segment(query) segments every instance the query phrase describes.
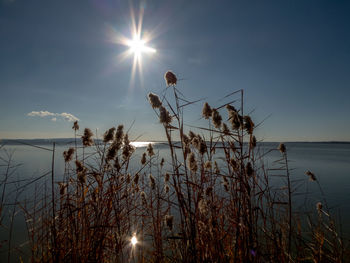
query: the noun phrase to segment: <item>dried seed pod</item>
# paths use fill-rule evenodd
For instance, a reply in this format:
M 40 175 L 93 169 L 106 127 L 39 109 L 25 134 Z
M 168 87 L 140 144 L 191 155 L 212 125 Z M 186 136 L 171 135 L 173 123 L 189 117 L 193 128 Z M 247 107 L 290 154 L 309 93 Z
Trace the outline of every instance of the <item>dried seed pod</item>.
M 111 128 L 107 131 L 104 133 L 103 139 L 103 142 L 106 143 L 111 141 L 114 140 L 114 134 L 116 129 L 113 127 Z
M 306 175 L 309 176 L 310 181 L 316 181 L 316 177 L 315 174 L 310 171 L 308 171 L 307 170 Z
M 85 128 L 84 131 L 84 135 L 80 138 L 82 138 L 82 142 L 84 146 L 91 146 L 93 145 L 93 141 L 92 137 L 93 135 L 92 131 L 88 128 Z
M 215 127 L 215 128 L 219 129 L 221 126 L 222 121 L 222 117 L 221 116 L 217 110 L 218 109 L 212 109 L 212 121 Z
M 175 86 L 177 83 L 177 79 L 176 75 L 172 72 L 171 71 L 167 71 L 164 76 L 167 86 L 172 86 L 170 85 Z
M 162 104 L 162 103 L 157 95 L 152 93 L 149 93 L 148 95 L 149 101 L 153 109 L 154 108 L 159 108 Z
M 281 143 L 280 143 L 278 147 L 278 149 L 281 153 L 285 153 L 286 151 L 286 149 L 285 144 Z
M 74 123 L 72 129 L 76 130 L 75 131 L 79 130 L 79 128 L 78 121 L 74 121 Z
M 212 114 L 212 110 L 208 103 L 206 102 L 205 101 L 202 111 L 202 115 L 205 119 L 209 119 L 210 118 Z
M 63 153 L 64 161 L 66 162 L 70 162 L 72 160 L 74 152 L 75 152 L 75 149 L 71 147 L 71 148 L 68 149 L 68 151 L 64 151 Z

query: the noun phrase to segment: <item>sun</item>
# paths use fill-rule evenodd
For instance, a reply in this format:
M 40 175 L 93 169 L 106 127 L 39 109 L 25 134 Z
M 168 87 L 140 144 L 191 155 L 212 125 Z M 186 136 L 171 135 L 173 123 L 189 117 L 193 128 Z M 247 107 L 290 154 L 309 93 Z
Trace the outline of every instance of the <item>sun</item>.
M 131 41 L 130 39 L 127 43 L 127 44 L 130 48 L 129 51 L 135 55 L 138 59 L 140 59 L 143 52 L 148 53 L 156 53 L 156 50 L 153 48 L 146 46 L 146 44 L 145 40 L 141 39 L 140 36 L 136 35 L 135 35 Z
M 128 38 L 118 33 L 111 28 L 110 33 L 110 38 L 111 42 L 128 47 L 128 49 L 121 53 L 118 57 L 119 62 L 123 61 L 129 57 L 133 55 L 133 60 L 131 72 L 131 88 L 136 75 L 137 71 L 139 75 L 141 81 L 143 77 L 142 65 L 143 63 L 142 59 L 143 55 L 150 56 L 158 51 L 154 48 L 149 46 L 149 42 L 154 38 L 153 34 L 144 32 L 142 28 L 144 11 L 142 7 L 140 10 L 139 15 L 136 19 L 134 11 L 131 7 L 131 38 Z

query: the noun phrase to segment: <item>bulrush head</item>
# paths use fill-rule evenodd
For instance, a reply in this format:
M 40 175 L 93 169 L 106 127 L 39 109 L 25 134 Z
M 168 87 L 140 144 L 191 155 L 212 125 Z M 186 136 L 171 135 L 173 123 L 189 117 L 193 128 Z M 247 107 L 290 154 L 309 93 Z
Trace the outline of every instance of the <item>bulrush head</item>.
M 170 85 L 175 86 L 177 83 L 177 79 L 176 75 L 172 72 L 171 71 L 167 71 L 164 76 L 164 78 L 166 82 L 167 86 L 172 86 Z
M 130 146 L 130 142 L 128 138 L 128 134 L 125 134 L 124 137 L 124 144 L 123 148 L 122 153 L 124 160 L 126 160 L 130 158 L 135 149 L 134 148 L 131 144 Z
M 187 146 L 185 145 L 189 145 L 190 141 L 189 137 L 185 134 L 183 134 L 182 140 L 184 145 Z
M 254 126 L 255 126 L 253 122 L 250 117 L 251 116 L 244 116 L 244 128 L 246 129 L 247 133 L 251 135 L 253 134 Z
M 84 184 L 86 181 L 86 169 L 83 165 L 79 160 L 76 160 L 75 165 L 76 163 L 76 167 L 77 179 L 78 179 L 80 183 Z
M 163 105 L 162 104 L 162 103 L 159 98 L 158 95 L 151 93 L 148 94 L 149 101 L 153 109 L 154 108 L 158 108 Z
M 209 119 L 210 118 L 212 114 L 212 110 L 208 103 L 206 102 L 205 101 L 202 111 L 202 115 L 205 119 Z
M 71 148 L 68 149 L 68 151 L 64 151 L 63 153 L 64 161 L 66 162 L 70 162 L 72 160 L 74 152 L 75 152 L 75 149 L 71 147 Z
M 138 185 L 139 179 L 139 173 L 136 173 L 134 178 L 133 183 L 136 185 Z
M 155 188 L 155 180 L 153 176 L 152 175 L 151 173 L 149 176 L 149 180 L 150 180 L 149 184 L 152 190 L 156 189 Z
M 141 160 L 141 164 L 144 165 L 145 165 L 146 161 L 146 153 L 143 153 Z
M 165 173 L 164 178 L 165 183 L 169 182 L 170 176 L 170 174 L 169 173 Z
M 115 137 L 115 139 L 116 143 L 121 144 L 123 137 L 123 127 L 124 129 L 123 125 L 118 125 L 117 130 Z
M 116 129 L 113 127 L 111 128 L 107 131 L 104 133 L 103 142 L 106 143 L 110 142 L 110 141 L 114 140 L 114 134 Z
M 79 130 L 79 128 L 78 121 L 74 121 L 74 123 L 72 129 L 76 130 L 75 131 Z
M 82 142 L 84 146 L 92 146 L 93 144 L 93 138 L 92 140 L 93 135 L 92 131 L 88 128 L 85 128 L 84 131 L 84 133 L 82 137 L 80 138 L 82 138 Z
M 246 173 L 248 177 L 252 176 L 254 172 L 251 162 L 248 162 L 246 166 Z
M 278 147 L 278 149 L 281 153 L 285 153 L 286 152 L 286 148 L 285 144 L 281 143 L 280 143 Z
M 252 136 L 250 140 L 250 148 L 253 149 L 255 148 L 257 144 L 256 137 L 254 136 Z
M 164 187 L 164 191 L 166 194 L 169 193 L 170 188 L 168 184 L 165 184 Z
M 197 161 L 196 161 L 194 153 L 191 152 L 189 155 L 188 160 L 188 164 L 191 172 L 196 173 L 196 172 L 198 168 Z
M 167 125 L 171 123 L 172 119 L 172 118 L 169 113 L 166 109 L 165 107 L 161 106 L 159 108 L 159 113 L 160 111 L 159 117 L 160 123 L 164 123 L 162 124 Z
M 108 149 L 107 153 L 106 160 L 107 161 L 114 159 L 117 154 L 118 148 L 116 144 L 114 142 L 113 145 L 112 143 Z
M 310 181 L 316 181 L 316 177 L 315 174 L 310 171 L 308 171 L 307 170 L 306 175 L 309 176 Z
M 150 143 L 149 142 L 147 149 L 148 154 L 150 157 L 154 155 L 155 155 L 152 144 Z
M 218 109 L 212 109 L 212 121 L 215 127 L 215 128 L 219 129 L 221 127 L 222 119 L 222 118 L 220 114 L 217 110 Z
M 236 112 L 233 112 L 232 110 L 232 116 L 230 116 L 230 120 L 232 127 L 232 129 L 237 130 L 243 125 L 243 117 Z

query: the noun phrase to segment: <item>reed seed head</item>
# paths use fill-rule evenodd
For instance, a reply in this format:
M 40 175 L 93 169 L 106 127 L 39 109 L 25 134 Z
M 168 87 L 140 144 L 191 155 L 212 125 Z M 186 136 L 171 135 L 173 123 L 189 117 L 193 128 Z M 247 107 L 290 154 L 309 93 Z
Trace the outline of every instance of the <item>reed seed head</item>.
M 323 207 L 322 203 L 320 202 L 319 201 L 316 205 L 316 208 L 320 213 Z
M 236 112 L 232 111 L 231 110 L 230 115 L 229 119 L 232 127 L 232 129 L 237 130 L 243 125 L 243 117 Z
M 162 103 L 159 98 L 158 95 L 151 93 L 148 94 L 149 101 L 153 109 L 154 108 L 158 108 L 163 105 L 162 104 Z
M 122 125 L 118 125 L 116 133 L 115 138 L 116 143 L 120 144 L 122 143 L 123 135 L 123 130 L 124 126 Z
M 79 128 L 78 121 L 74 121 L 74 123 L 72 129 L 76 130 L 75 131 L 79 130 Z
M 92 131 L 88 128 L 85 128 L 84 131 L 84 135 L 82 137 L 82 142 L 84 146 L 91 146 L 93 145 L 93 141 L 92 137 L 93 135 Z
M 308 171 L 307 170 L 306 175 L 309 176 L 310 181 L 316 181 L 316 177 L 315 174 L 310 171 Z
M 152 190 L 156 189 L 155 188 L 155 180 L 153 176 L 152 175 L 151 173 L 149 176 L 149 181 L 150 179 L 149 184 Z
M 138 185 L 140 175 L 139 177 L 139 173 L 136 173 L 134 178 L 133 183 L 136 185 Z
M 210 118 L 212 114 L 212 110 L 208 103 L 206 102 L 205 101 L 202 111 L 202 115 L 205 119 L 209 119 Z
M 186 146 L 189 145 L 190 141 L 189 137 L 185 134 L 183 134 L 182 140 L 184 145 Z
M 112 143 L 108 149 L 107 153 L 106 160 L 107 161 L 114 159 L 117 154 L 118 149 L 118 145 L 114 143 Z
M 170 85 L 175 86 L 177 83 L 177 79 L 176 75 L 172 72 L 171 71 L 167 71 L 164 76 L 165 82 L 166 80 L 166 85 L 168 86 L 172 86 Z
M 251 116 L 244 116 L 244 128 L 246 129 L 247 133 L 251 135 L 253 134 L 254 126 L 255 126 L 253 122 L 250 117 Z
M 170 178 L 170 174 L 169 173 L 165 173 L 164 178 L 164 180 L 166 183 L 169 182 Z
M 166 109 L 165 107 L 161 106 L 159 108 L 159 117 L 160 123 L 162 123 L 166 125 L 170 124 L 172 120 L 172 118 L 169 113 Z
M 194 153 L 191 152 L 189 155 L 188 160 L 188 164 L 191 172 L 196 173 L 196 172 L 198 168 L 197 161 L 196 161 Z
M 230 112 L 237 112 L 237 111 L 234 106 L 233 106 L 229 104 L 228 105 L 227 103 L 226 108 L 230 115 Z
M 73 155 L 75 151 L 75 149 L 71 147 L 71 148 L 68 149 L 68 151 L 64 151 L 63 154 L 64 160 L 65 162 L 69 162 L 73 159 Z
M 143 204 L 147 204 L 146 195 L 147 194 L 143 191 L 141 191 L 140 194 L 141 199 Z
M 150 157 L 154 155 L 155 155 L 152 144 L 150 143 L 149 142 L 147 149 L 148 154 Z
M 141 160 L 141 164 L 144 165 L 145 165 L 146 161 L 146 153 L 143 153 Z
M 257 144 L 256 137 L 254 136 L 252 136 L 250 140 L 250 148 L 253 149 L 255 148 Z
M 285 153 L 286 152 L 286 148 L 285 144 L 281 143 L 280 143 L 278 147 L 278 149 L 281 153 Z
M 251 162 L 248 162 L 246 166 L 246 173 L 248 177 L 252 176 L 254 172 Z
M 165 162 L 164 158 L 162 158 L 160 163 L 161 169 L 163 167 Z
M 106 143 L 112 141 L 114 138 L 114 134 L 116 129 L 113 127 L 111 128 L 107 131 L 104 133 L 103 139 L 103 142 Z
M 165 193 L 169 193 L 169 191 L 170 189 L 168 184 L 165 184 L 164 189 Z
M 222 118 L 220 114 L 217 110 L 218 109 L 212 109 L 212 121 L 215 127 L 215 128 L 219 129 L 221 127 L 222 119 Z

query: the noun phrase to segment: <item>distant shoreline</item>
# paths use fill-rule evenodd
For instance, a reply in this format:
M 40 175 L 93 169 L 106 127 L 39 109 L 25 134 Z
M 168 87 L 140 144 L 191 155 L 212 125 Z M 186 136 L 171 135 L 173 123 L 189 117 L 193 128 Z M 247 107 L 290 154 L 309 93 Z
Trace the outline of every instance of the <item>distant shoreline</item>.
M 0 144 L 14 145 L 31 144 L 50 144 L 54 142 L 58 144 L 66 144 L 73 143 L 75 142 L 75 138 L 50 138 L 46 139 L 0 139 Z M 304 144 L 350 144 L 350 141 L 283 141 L 283 143 Z M 162 143 L 168 143 L 165 141 L 148 141 L 142 140 L 144 141 L 134 141 L 137 142 L 143 142 Z M 263 141 L 259 143 L 280 143 L 280 141 Z M 77 138 L 77 139 L 79 143 L 80 138 L 81 137 Z M 99 139 L 97 141 L 101 142 L 103 141 Z M 174 142 L 178 142 L 180 141 L 176 141 Z

